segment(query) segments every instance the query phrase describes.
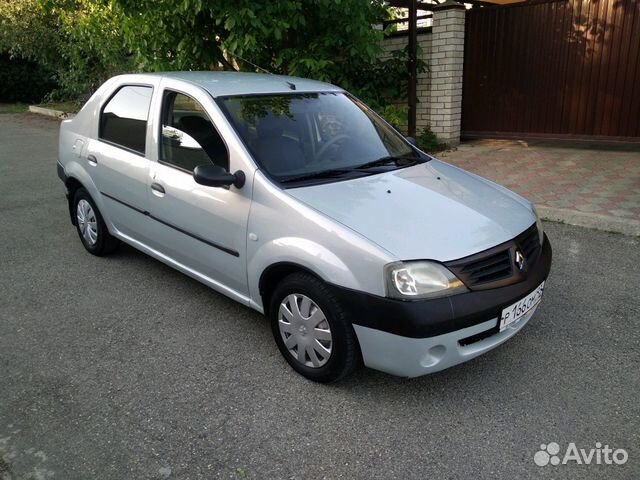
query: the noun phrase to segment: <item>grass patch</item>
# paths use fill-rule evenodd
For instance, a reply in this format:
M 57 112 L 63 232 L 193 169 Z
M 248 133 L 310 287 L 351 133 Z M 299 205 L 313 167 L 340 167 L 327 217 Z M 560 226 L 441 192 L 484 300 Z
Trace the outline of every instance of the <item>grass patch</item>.
M 36 106 L 61 111 L 65 113 L 77 113 L 80 109 L 82 105 L 79 102 L 72 101 L 62 102 L 41 104 Z M 28 112 L 29 105 L 22 103 L 0 103 L 0 114 L 12 114 Z
M 50 103 L 38 105 L 39 107 L 51 109 L 61 111 L 65 113 L 77 113 L 82 106 L 77 102 L 71 101 L 66 102 Z
M 0 104 L 0 114 L 7 114 L 24 113 L 28 111 L 28 107 L 26 104 L 18 103 L 12 103 L 10 104 Z

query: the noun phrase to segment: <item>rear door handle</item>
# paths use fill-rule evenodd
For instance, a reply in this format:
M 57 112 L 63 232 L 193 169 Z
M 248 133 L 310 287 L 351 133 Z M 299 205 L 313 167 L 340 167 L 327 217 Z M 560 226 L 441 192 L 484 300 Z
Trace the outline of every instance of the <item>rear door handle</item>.
M 166 192 L 163 186 L 160 184 L 156 182 L 155 182 L 151 184 L 151 188 L 154 193 L 160 196 L 164 195 Z
M 93 165 L 91 166 L 96 166 L 98 162 L 96 156 L 92 154 L 89 154 L 87 158 L 89 164 Z

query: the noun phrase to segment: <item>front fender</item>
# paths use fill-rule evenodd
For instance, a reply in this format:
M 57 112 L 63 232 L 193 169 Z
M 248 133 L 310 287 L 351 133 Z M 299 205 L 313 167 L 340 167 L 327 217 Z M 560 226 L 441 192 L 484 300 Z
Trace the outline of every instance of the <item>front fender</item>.
M 283 263 L 294 264 L 314 273 L 324 281 L 357 290 L 363 290 L 362 286 L 343 260 L 327 248 L 311 240 L 298 237 L 282 237 L 270 241 L 260 246 L 255 252 L 248 263 L 249 290 L 254 308 L 264 312 L 260 293 L 259 282 L 263 272 L 273 265 Z

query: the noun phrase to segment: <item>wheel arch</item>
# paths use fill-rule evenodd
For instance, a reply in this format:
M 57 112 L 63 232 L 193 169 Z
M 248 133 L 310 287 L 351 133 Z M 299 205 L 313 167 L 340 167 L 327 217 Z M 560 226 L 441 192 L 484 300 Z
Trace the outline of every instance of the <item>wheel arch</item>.
M 265 268 L 260 276 L 258 284 L 259 292 L 262 302 L 265 316 L 269 316 L 269 310 L 271 297 L 278 284 L 289 275 L 300 272 L 306 273 L 324 282 L 324 279 L 318 274 L 309 268 L 298 263 L 287 261 L 281 261 L 270 265 Z
M 75 177 L 69 176 L 65 181 L 65 186 L 68 192 L 67 196 L 69 213 L 71 222 L 74 226 L 77 224 L 76 216 L 73 208 L 74 198 L 77 191 L 81 188 L 85 188 L 83 184 Z
M 110 223 L 105 216 L 105 211 L 102 199 L 100 193 L 86 169 L 78 161 L 69 161 L 64 167 L 64 184 L 66 189 L 70 215 L 72 224 L 76 225 L 75 216 L 73 209 L 73 203 L 75 194 L 79 188 L 85 189 L 99 210 L 109 229 Z

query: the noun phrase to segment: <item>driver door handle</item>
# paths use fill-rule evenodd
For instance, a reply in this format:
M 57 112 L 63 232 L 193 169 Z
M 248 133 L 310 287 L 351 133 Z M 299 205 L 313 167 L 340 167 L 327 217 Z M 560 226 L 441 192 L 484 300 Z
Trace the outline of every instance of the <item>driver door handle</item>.
M 158 194 L 161 196 L 165 194 L 166 192 L 163 186 L 160 184 L 156 182 L 154 182 L 151 184 L 151 188 L 154 193 L 154 194 Z

